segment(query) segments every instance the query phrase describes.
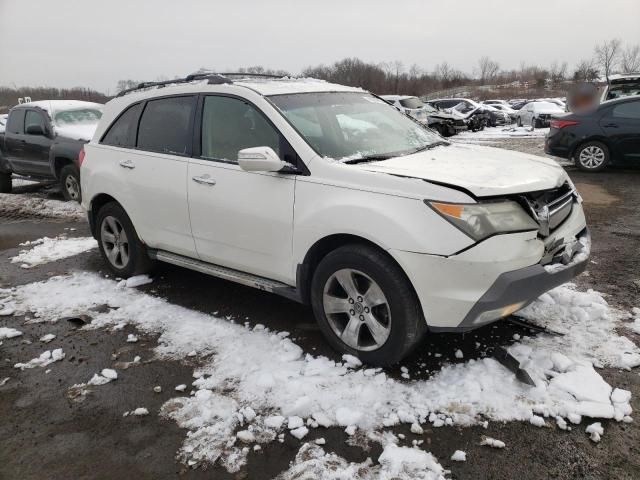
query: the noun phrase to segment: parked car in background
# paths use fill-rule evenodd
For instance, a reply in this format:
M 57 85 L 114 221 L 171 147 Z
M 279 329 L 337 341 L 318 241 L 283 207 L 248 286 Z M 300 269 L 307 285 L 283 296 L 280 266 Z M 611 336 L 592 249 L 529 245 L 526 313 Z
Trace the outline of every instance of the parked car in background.
M 498 104 L 494 105 L 484 104 L 483 108 L 489 116 L 488 125 L 493 127 L 503 125 L 510 124 L 512 120 L 510 116 L 505 112 L 498 108 Z
M 467 125 L 461 115 L 457 115 L 438 110 L 432 106 L 424 103 L 418 97 L 395 95 L 383 95 L 381 97 L 399 110 L 426 124 L 430 128 L 434 129 L 443 136 L 448 137 L 467 129 Z
M 17 174 L 38 180 L 56 180 L 60 182 L 64 199 L 81 201 L 80 177 L 78 157 L 83 145 L 91 139 L 102 114 L 102 105 L 97 103 L 69 100 L 45 100 L 20 104 L 9 111 L 5 132 L 0 134 L 0 192 L 11 192 L 12 186 L 11 176 Z
M 533 100 L 523 99 L 513 99 L 508 102 L 510 107 L 515 110 L 520 110 L 523 106 L 532 101 Z
M 508 115 L 509 119 L 509 123 L 516 122 L 517 120 L 517 111 L 513 109 L 507 104 L 491 104 L 490 106 L 502 112 L 507 115 Z
M 622 97 L 640 95 L 640 72 L 635 73 L 611 75 L 607 84 L 603 89 L 601 101 L 605 101 Z
M 541 128 L 550 126 L 551 117 L 555 115 L 560 115 L 566 113 L 564 109 L 563 109 L 555 103 L 539 101 L 532 101 L 523 106 L 520 110 L 517 111 L 517 126 L 530 125 L 534 128 Z
M 495 99 L 491 99 L 489 100 L 485 100 L 482 102 L 483 104 L 492 105 L 509 105 L 507 101 L 503 100 Z
M 443 111 L 455 114 L 459 114 L 461 118 L 465 119 L 470 130 L 475 131 L 484 129 L 490 122 L 490 116 L 487 109 L 473 100 L 460 98 L 449 98 L 445 99 L 440 99 L 430 100 L 426 102 L 436 108 Z
M 0 133 L 1 133 L 5 131 L 6 123 L 8 116 L 8 114 L 0 114 Z
M 583 170 L 593 172 L 602 171 L 608 164 L 625 163 L 640 165 L 640 96 L 632 96 L 604 102 L 592 110 L 568 114 L 552 120 L 550 129 L 545 142 L 545 152 L 551 155 L 574 160 L 577 167 Z
M 553 160 L 500 149 L 450 143 L 380 99 L 360 89 L 313 80 L 245 78 L 208 74 L 160 83 L 124 93 L 108 103 L 94 138 L 86 145 L 81 170 L 84 207 L 104 261 L 117 277 L 127 277 L 148 271 L 155 260 L 167 262 L 274 293 L 310 305 L 327 340 L 338 352 L 356 355 L 367 364 L 387 365 L 399 362 L 419 344 L 427 330 L 464 332 L 494 322 L 526 306 L 542 293 L 573 278 L 587 266 L 590 245 L 582 205 L 565 171 Z

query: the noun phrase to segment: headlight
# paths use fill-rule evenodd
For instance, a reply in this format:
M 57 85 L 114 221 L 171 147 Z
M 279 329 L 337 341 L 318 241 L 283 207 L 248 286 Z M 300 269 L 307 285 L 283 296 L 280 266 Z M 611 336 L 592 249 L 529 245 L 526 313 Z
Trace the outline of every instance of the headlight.
M 530 216 L 524 210 L 519 204 L 513 201 L 501 201 L 473 204 L 459 204 L 445 203 L 425 200 L 426 204 L 433 208 L 436 212 L 473 239 L 479 241 L 496 234 L 535 230 L 539 229 L 538 223 Z

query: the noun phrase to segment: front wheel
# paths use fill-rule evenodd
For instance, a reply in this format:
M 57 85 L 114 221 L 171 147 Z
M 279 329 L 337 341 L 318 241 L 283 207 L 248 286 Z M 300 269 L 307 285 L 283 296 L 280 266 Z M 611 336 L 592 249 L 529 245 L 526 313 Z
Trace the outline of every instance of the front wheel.
M 60 180 L 62 192 L 65 200 L 81 202 L 80 175 L 79 170 L 73 165 L 68 165 L 63 167 L 60 173 Z
M 0 172 L 0 193 L 11 193 L 12 189 L 12 177 L 10 173 L 6 173 Z
M 333 348 L 342 353 L 347 353 L 358 357 L 365 363 L 378 366 L 388 366 L 399 362 L 413 350 L 426 332 L 426 324 L 416 295 L 407 277 L 397 264 L 385 254 L 369 246 L 353 244 L 338 248 L 322 259 L 314 274 L 311 289 L 311 300 L 314 313 L 323 333 Z
M 118 276 L 126 278 L 131 276 L 149 272 L 154 267 L 154 262 L 149 258 L 146 247 L 139 239 L 131 221 L 122 207 L 113 201 L 103 206 L 98 212 L 96 226 L 97 238 L 100 252 L 112 272 Z
M 609 162 L 610 156 L 608 148 L 603 143 L 594 141 L 595 142 L 588 142 L 580 146 L 576 151 L 574 156 L 576 165 L 580 170 L 591 172 L 598 172 L 604 169 Z

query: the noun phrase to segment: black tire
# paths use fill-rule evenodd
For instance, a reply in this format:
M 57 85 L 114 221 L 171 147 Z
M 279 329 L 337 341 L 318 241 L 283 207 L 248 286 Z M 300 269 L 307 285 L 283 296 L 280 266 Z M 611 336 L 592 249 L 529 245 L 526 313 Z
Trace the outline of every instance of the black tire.
M 311 286 L 311 302 L 315 316 L 323 333 L 332 347 L 340 353 L 347 353 L 358 357 L 365 363 L 377 366 L 388 366 L 398 363 L 404 358 L 417 346 L 427 330 L 425 320 L 418 299 L 410 282 L 400 267 L 384 253 L 370 246 L 358 244 L 342 246 L 323 257 L 314 274 Z M 344 323 L 344 331 L 350 320 L 363 317 L 354 311 L 357 306 L 360 313 L 367 300 L 359 296 L 351 312 L 338 313 L 329 318 L 325 312 L 324 300 L 325 290 L 332 284 L 335 273 L 348 269 L 360 272 L 378 285 L 387 303 L 382 306 L 390 315 L 387 328 L 389 333 L 382 345 L 369 346 L 369 351 L 347 345 L 334 330 L 331 324 Z M 360 323 L 357 338 L 366 337 L 374 339 L 368 326 L 363 330 L 364 323 Z M 367 295 L 362 290 L 366 290 L 367 285 L 361 285 L 358 289 L 359 294 Z M 373 317 L 375 306 L 370 309 L 365 308 Z
M 122 207 L 117 202 L 111 202 L 104 205 L 99 211 L 97 215 L 95 227 L 100 253 L 111 271 L 116 275 L 123 278 L 150 272 L 154 267 L 156 262 L 149 258 L 147 248 L 140 240 L 130 219 Z M 124 256 L 120 255 L 121 262 L 112 260 L 106 250 L 112 251 L 111 244 L 115 248 L 115 244 L 109 241 L 106 237 L 113 229 L 108 226 L 114 219 L 122 228 L 126 236 L 127 248 L 126 246 L 127 258 L 127 262 L 124 261 Z
M 67 165 L 60 171 L 60 184 L 64 198 L 68 201 L 74 201 L 81 202 L 80 173 L 78 169 L 75 165 Z
M 574 157 L 575 165 L 581 170 L 587 172 L 599 172 L 605 169 L 609 163 L 610 159 L 610 153 L 608 147 L 603 143 L 596 141 L 590 141 L 579 146 L 574 153 Z
M 0 172 L 0 193 L 11 193 L 12 191 L 12 177 L 10 173 L 6 173 Z

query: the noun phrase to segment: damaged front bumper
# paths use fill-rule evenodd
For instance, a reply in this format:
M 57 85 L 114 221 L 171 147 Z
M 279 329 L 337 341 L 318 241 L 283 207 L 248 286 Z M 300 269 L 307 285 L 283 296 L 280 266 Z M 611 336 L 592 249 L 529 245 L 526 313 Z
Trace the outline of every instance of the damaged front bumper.
M 580 203 L 575 203 L 572 212 L 551 235 L 543 239 L 534 231 L 493 236 L 455 255 L 440 256 L 393 250 L 389 250 L 409 277 L 421 304 L 425 319 L 431 330 L 461 332 L 474 329 L 508 316 L 523 308 L 547 291 L 571 280 L 587 267 L 591 244 L 583 213 Z

